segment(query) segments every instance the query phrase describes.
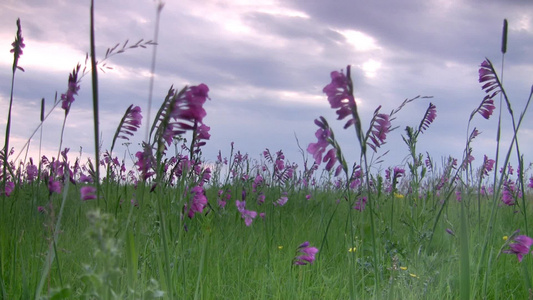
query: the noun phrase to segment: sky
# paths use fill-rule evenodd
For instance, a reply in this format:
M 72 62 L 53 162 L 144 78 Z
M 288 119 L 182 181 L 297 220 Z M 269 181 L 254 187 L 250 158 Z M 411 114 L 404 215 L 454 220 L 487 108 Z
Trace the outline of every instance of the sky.
M 314 119 L 323 116 L 329 121 L 350 164 L 359 158 L 359 147 L 353 129 L 343 130 L 344 121 L 338 121 L 321 89 L 331 81 L 330 72 L 344 70 L 351 65 L 355 97 L 365 130 L 379 104 L 385 114 L 398 107 L 404 100 L 418 96 L 433 96 L 411 102 L 398 113 L 392 125 L 399 128 L 389 134 L 387 141 L 374 156 L 385 155 L 383 164 L 375 166 L 376 170 L 390 166 L 405 166 L 408 149 L 402 140 L 405 126 L 418 126 L 430 102 L 437 106 L 437 119 L 419 138 L 417 152 L 424 154 L 429 153 L 436 163 L 449 156 L 461 159 L 465 145 L 469 115 L 485 96 L 478 81 L 478 67 L 487 56 L 500 71 L 502 66 L 501 39 L 503 18 L 509 21 L 508 43 L 503 80 L 517 120 L 524 108 L 533 83 L 533 1 L 468 0 L 339 1 L 299 0 L 196 0 L 168 1 L 161 10 L 153 93 L 152 118 L 171 86 L 180 89 L 186 85 L 208 84 L 210 100 L 204 106 L 207 112 L 204 122 L 211 127 L 211 138 L 203 150 L 205 160 L 215 162 L 219 149 L 223 156 L 229 156 L 231 142 L 240 151 L 255 159 L 267 148 L 273 151 L 282 150 L 290 161 L 303 165 L 303 158 L 298 145 L 305 150 L 310 142 L 316 142 Z M 52 108 L 55 95 L 66 92 L 68 75 L 78 63 L 83 64 L 89 48 L 89 1 L 45 0 L 3 0 L 0 4 L 0 129 L 3 145 L 10 91 L 13 56 L 9 51 L 16 32 L 16 18 L 21 19 L 25 48 L 19 63 L 26 71 L 16 73 L 10 146 L 14 147 L 17 156 L 39 123 L 41 97 L 46 98 L 46 112 Z M 126 108 L 132 104 L 140 106 L 144 113 L 143 126 L 127 147 L 116 145 L 115 154 L 122 158 L 141 149 L 139 144 L 145 137 L 153 47 L 128 50 L 106 60 L 109 71 L 99 73 L 99 88 L 102 150 L 109 149 L 114 132 Z M 157 2 L 146 0 L 95 0 L 95 31 L 97 59 L 102 60 L 108 48 L 120 43 L 154 39 Z M 82 79 L 80 91 L 66 121 L 63 146 L 70 148 L 71 156 L 94 155 L 93 136 L 91 83 L 90 74 Z M 39 131 L 31 141 L 28 156 L 38 157 L 40 140 L 43 154 L 57 156 L 64 113 L 58 106 L 44 123 L 42 140 Z M 473 143 L 474 165 L 479 167 L 485 154 L 494 159 L 497 122 L 496 114 L 488 121 L 477 115 L 470 124 L 469 131 L 476 127 L 481 133 Z M 533 119 L 529 110 L 518 135 L 526 165 L 533 161 Z M 502 111 L 502 144 L 507 150 L 512 134 L 512 124 L 505 106 Z

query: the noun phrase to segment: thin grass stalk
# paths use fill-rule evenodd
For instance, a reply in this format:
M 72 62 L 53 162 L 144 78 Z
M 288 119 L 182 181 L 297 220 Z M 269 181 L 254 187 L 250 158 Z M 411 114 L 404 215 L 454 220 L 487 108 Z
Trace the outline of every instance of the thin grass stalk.
M 97 67 L 95 49 L 94 17 L 94 0 L 91 0 L 90 13 L 90 48 L 91 64 L 92 86 L 93 110 L 94 131 L 95 159 L 95 171 L 96 179 L 95 177 L 96 190 L 97 204 L 100 205 L 100 174 L 99 167 L 100 169 L 99 146 L 99 120 L 98 97 L 98 84 Z
M 157 51 L 157 47 L 159 31 L 160 17 L 162 9 L 163 9 L 164 3 L 160 0 L 157 8 L 156 15 L 156 19 L 154 33 L 154 42 L 155 44 L 153 48 L 151 65 L 150 74 L 149 91 L 148 100 L 147 114 L 146 125 L 146 136 L 145 140 L 149 143 L 149 139 L 150 135 L 149 127 L 151 114 L 152 99 L 153 95 L 154 79 L 156 63 Z
M 3 250 L 1 250 L 2 249 L 4 249 L 2 236 L 0 236 L 0 283 L 0 287 L 2 294 L 2 299 L 7 299 L 7 293 L 4 278 L 3 258 Z
M 41 102 L 40 121 L 40 127 L 39 148 L 38 152 L 39 157 L 38 158 L 39 162 L 38 169 L 38 173 L 37 182 L 40 182 L 41 177 L 42 165 L 42 158 L 41 154 L 42 146 L 43 126 L 42 125 L 44 121 L 45 115 L 44 117 L 45 105 L 45 98 L 42 98 Z
M 493 202 L 491 210 L 489 222 L 488 222 L 481 254 L 479 263 L 478 270 L 480 270 L 482 261 L 483 261 L 485 256 L 489 241 L 492 236 L 492 232 L 493 224 L 495 218 L 498 199 L 505 176 L 506 170 L 504 167 L 498 183 L 495 187 L 493 194 Z M 531 100 L 533 96 L 533 85 L 532 89 L 524 110 L 521 114 L 510 144 L 505 158 L 504 165 L 505 167 L 509 162 L 511 153 L 517 137 L 518 131 L 524 118 L 526 112 L 530 104 Z M 486 296 L 486 289 L 488 285 L 488 271 L 487 272 L 484 279 L 483 290 L 484 296 Z M 490 269 L 490 265 L 491 261 L 490 258 L 487 264 L 487 270 L 491 270 Z M 523 198 L 526 197 L 524 193 Z
M 170 262 L 168 245 L 167 238 L 167 232 L 166 227 L 165 216 L 162 207 L 162 201 L 158 201 L 158 211 L 161 223 L 160 231 L 161 241 L 163 245 L 164 258 L 165 266 L 163 267 L 165 275 L 169 297 L 169 299 L 173 299 L 173 292 L 170 269 L 171 265 Z
M 461 203 L 461 219 L 460 242 L 460 292 L 460 298 L 464 300 L 470 299 L 470 266 L 469 268 L 470 261 L 469 256 L 468 223 L 466 219 L 465 207 L 465 199 Z
M 365 165 L 365 173 L 367 189 L 367 199 L 369 207 L 370 220 L 371 230 L 371 234 L 373 258 L 373 263 L 375 275 L 374 281 L 375 285 L 374 289 L 376 294 L 379 290 L 380 284 L 380 276 L 378 266 L 379 262 L 378 260 L 376 240 L 375 235 L 374 212 L 372 192 L 371 190 L 370 181 L 369 169 L 367 160 L 366 151 L 363 152 L 363 157 Z M 362 150 L 366 150 L 366 147 L 363 147 Z
M 198 267 L 198 273 L 195 290 L 194 299 L 200 299 L 200 292 L 199 294 L 200 289 L 200 285 L 202 276 L 202 272 L 204 268 L 206 253 L 208 241 L 208 237 L 206 236 L 205 235 L 202 247 L 202 252 L 200 260 Z
M 41 294 L 44 284 L 56 255 L 56 251 L 52 251 L 51 246 L 49 248 L 47 256 L 43 270 L 41 274 L 41 277 L 37 287 L 35 295 L 35 299 L 41 299 Z M 53 234 L 52 239 L 52 243 L 57 243 L 58 238 L 61 226 L 61 222 L 67 197 L 68 196 L 69 184 L 65 184 L 62 197 L 62 201 L 59 213 Z M 65 174 L 65 182 L 69 182 L 69 174 L 67 171 Z
M 3 200 L 2 209 L 2 214 L 4 211 L 4 203 L 7 196 L 5 192 L 6 185 L 7 181 L 7 170 L 9 151 L 9 141 L 11 122 L 11 116 L 13 100 L 15 79 L 16 70 L 19 69 L 23 72 L 25 70 L 18 66 L 18 61 L 24 47 L 23 38 L 21 34 L 21 30 L 20 19 L 17 19 L 17 32 L 15 40 L 13 44 L 13 49 L 11 50 L 14 54 L 12 69 L 11 87 L 10 94 L 10 98 L 6 128 L 4 151 L 3 172 L 2 189 L 1 191 Z

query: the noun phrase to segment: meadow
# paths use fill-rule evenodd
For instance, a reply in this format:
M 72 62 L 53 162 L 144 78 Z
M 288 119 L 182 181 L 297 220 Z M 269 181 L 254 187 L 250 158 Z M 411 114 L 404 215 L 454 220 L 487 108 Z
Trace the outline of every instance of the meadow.
M 85 74 L 92 78 L 96 156 L 84 162 L 59 144 L 57 156 L 22 159 L 9 145 L 12 105 L 16 105 L 12 88 L 3 152 L 1 156 L 0 295 L 5 299 L 388 299 L 533 299 L 530 215 L 532 211 L 530 203 L 533 181 L 530 165 L 524 163 L 517 136 L 533 93 L 519 116 L 515 114 L 495 67 L 489 59 L 481 60 L 478 82 L 487 95 L 472 107 L 470 119 L 483 118 L 514 137 L 509 145 L 497 144 L 494 157 L 474 158 L 470 155 L 479 131 L 468 127 L 463 158 L 436 158 L 420 153 L 416 146 L 423 133 L 430 134 L 431 125 L 437 116 L 437 107 L 430 103 L 420 121 L 396 131 L 394 118 L 406 106 L 423 97 L 408 98 L 390 113 L 384 113 L 378 106 L 369 125 L 360 123 L 349 66 L 345 70 L 333 71 L 323 90 L 327 100 L 346 130 L 353 130 L 360 147 L 359 161 L 348 162 L 327 120 L 321 116 L 315 120 L 316 139 L 302 149 L 302 162 L 290 162 L 281 151 L 265 150 L 260 157 L 252 157 L 231 146 L 220 153 L 215 163 L 208 164 L 201 152 L 210 137 L 208 124 L 204 124 L 209 87 L 203 84 L 169 90 L 153 120 L 145 120 L 139 106 L 132 104 L 120 119 L 111 145 L 101 145 L 98 134 L 101 130 L 98 117 L 98 71 L 109 58 L 140 47 L 157 47 L 153 41 L 119 44 L 110 48 L 98 64 L 94 50 L 94 32 L 85 64 L 77 65 L 69 76 L 67 89 L 54 102 L 52 109 L 64 110 L 65 124 Z M 371 173 L 370 153 L 379 154 L 389 134 L 401 134 L 410 158 L 405 165 L 385 166 L 383 172 Z M 114 146 L 139 133 L 143 122 L 150 122 L 148 138 L 132 152 L 133 167 L 114 153 Z M 18 64 L 25 44 L 19 19 L 13 49 L 13 86 L 17 72 L 23 71 Z M 513 128 L 500 128 L 497 112 L 511 114 Z M 502 56 L 506 51 L 507 25 L 504 21 Z M 42 105 L 41 125 L 48 119 Z M 510 165 L 512 156 L 520 163 L 515 166 Z

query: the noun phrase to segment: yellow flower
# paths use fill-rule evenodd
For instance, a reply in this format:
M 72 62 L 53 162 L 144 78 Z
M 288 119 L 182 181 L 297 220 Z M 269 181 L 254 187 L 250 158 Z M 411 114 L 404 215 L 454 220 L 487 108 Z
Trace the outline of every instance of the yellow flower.
M 404 195 L 399 193 L 394 192 L 394 197 L 399 199 L 403 199 L 404 197 Z
M 403 270 L 407 270 L 407 267 L 403 266 L 401 266 L 400 269 Z
M 278 246 L 278 249 L 281 250 L 283 249 L 283 246 L 279 245 L 281 246 Z
M 503 240 L 506 241 L 508 240 L 508 236 L 503 236 Z
M 410 273 L 409 274 L 410 276 L 414 278 L 419 278 L 416 274 Z
M 357 250 L 356 247 L 352 247 L 351 249 L 350 247 L 348 251 L 351 252 L 355 252 Z

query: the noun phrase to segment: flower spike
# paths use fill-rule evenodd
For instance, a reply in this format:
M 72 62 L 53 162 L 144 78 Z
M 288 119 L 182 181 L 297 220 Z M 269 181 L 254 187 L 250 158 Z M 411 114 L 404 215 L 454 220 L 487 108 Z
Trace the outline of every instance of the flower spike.
M 419 126 L 418 132 L 422 132 L 428 128 L 430 124 L 434 121 L 437 115 L 436 110 L 436 106 L 431 103 L 430 102 L 428 109 L 427 109 L 423 119 L 422 120 Z

